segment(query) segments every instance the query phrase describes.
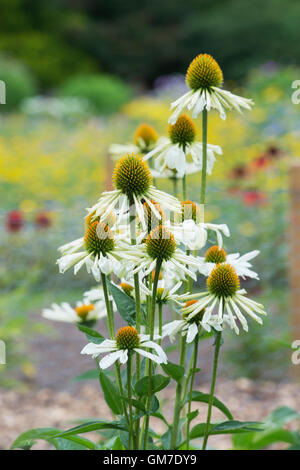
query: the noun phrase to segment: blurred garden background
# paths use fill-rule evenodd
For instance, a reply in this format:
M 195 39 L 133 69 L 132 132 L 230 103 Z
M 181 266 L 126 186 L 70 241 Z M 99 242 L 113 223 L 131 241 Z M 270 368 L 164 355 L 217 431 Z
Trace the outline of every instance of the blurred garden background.
M 186 88 L 184 74 L 189 63 L 200 51 L 212 54 L 223 69 L 226 88 L 255 101 L 255 108 L 241 116 L 230 112 L 224 123 L 215 112 L 210 114 L 208 142 L 222 146 L 223 155 L 219 157 L 209 180 L 207 220 L 217 223 L 228 223 L 232 235 L 226 242 L 227 252 L 247 252 L 258 248 L 261 253 L 252 263 L 262 280 L 258 291 L 255 282 L 247 282 L 247 290 L 263 301 L 269 314 L 264 329 L 252 323 L 249 333 L 236 336 L 226 332 L 221 372 L 226 379 L 266 380 L 276 382 L 289 380 L 290 350 L 288 267 L 288 172 L 291 159 L 300 156 L 300 107 L 291 103 L 292 83 L 300 77 L 299 21 L 300 5 L 296 0 L 241 1 L 237 0 L 175 0 L 168 2 L 74 0 L 2 0 L 0 23 L 0 79 L 6 83 L 6 104 L 0 105 L 0 190 L 1 202 L 0 225 L 0 336 L 7 344 L 7 364 L 0 366 L 0 387 L 24 392 L 39 387 L 56 387 L 61 390 L 66 378 L 47 371 L 47 362 L 51 360 L 55 369 L 64 354 L 69 354 L 67 368 L 72 369 L 72 361 L 77 363 L 80 349 L 70 332 L 71 326 L 64 330 L 41 319 L 41 310 L 52 302 L 80 300 L 84 291 L 95 284 L 83 270 L 75 277 L 71 271 L 59 276 L 56 263 L 58 246 L 81 236 L 84 229 L 84 210 L 92 204 L 109 184 L 113 162 L 109 161 L 108 148 L 111 143 L 132 143 L 136 127 L 142 122 L 152 124 L 160 136 L 166 135 L 170 101 L 181 95 Z M 188 197 L 194 200 L 199 193 L 200 174 L 188 178 Z M 172 191 L 172 183 L 164 178 L 156 181 L 159 188 Z M 73 374 L 64 371 L 68 381 Z M 68 344 L 68 353 L 64 352 L 64 342 Z

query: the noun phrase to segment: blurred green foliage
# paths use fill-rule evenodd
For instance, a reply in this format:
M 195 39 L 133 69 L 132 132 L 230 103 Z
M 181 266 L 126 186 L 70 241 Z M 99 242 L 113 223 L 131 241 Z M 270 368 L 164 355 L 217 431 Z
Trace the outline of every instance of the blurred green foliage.
M 34 79 L 28 69 L 21 64 L 17 61 L 0 56 L 0 80 L 3 80 L 6 85 L 6 105 L 2 109 L 5 111 L 13 109 L 19 105 L 23 99 L 30 97 L 34 95 L 36 91 L 36 85 Z
M 63 97 L 72 97 L 83 98 L 87 100 L 95 112 L 101 114 L 111 114 L 118 111 L 131 97 L 131 91 L 129 87 L 118 78 L 110 76 L 92 75 L 79 75 L 71 78 L 62 86 L 60 93 Z
M 220 62 L 227 78 L 238 79 L 245 77 L 251 67 L 270 61 L 287 64 L 298 63 L 300 58 L 299 41 L 300 35 L 299 24 L 300 4 L 295 0 L 246 0 L 242 2 L 238 0 L 194 0 L 163 2 L 156 0 L 149 2 L 114 0 L 107 2 L 95 0 L 51 0 L 1 0 L 0 47 L 4 51 L 23 60 L 37 76 L 44 88 L 54 86 L 75 73 L 83 73 L 100 69 L 133 81 L 151 84 L 158 75 L 184 71 L 192 57 L 203 51 L 213 54 Z

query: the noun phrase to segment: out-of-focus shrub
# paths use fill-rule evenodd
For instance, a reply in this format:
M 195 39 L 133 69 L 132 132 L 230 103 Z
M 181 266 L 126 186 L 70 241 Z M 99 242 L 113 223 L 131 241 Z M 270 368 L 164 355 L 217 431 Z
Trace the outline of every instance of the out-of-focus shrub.
M 63 97 L 75 97 L 88 100 L 96 113 L 103 114 L 110 114 L 118 111 L 131 97 L 131 89 L 122 81 L 116 77 L 96 75 L 79 75 L 67 80 L 62 87 L 60 92 Z
M 0 34 L 0 50 L 4 51 L 11 56 L 21 60 L 32 72 L 38 79 L 39 84 L 43 90 L 47 90 L 62 83 L 71 76 L 78 73 L 92 73 L 98 70 L 98 65 L 77 48 L 71 47 L 54 34 L 49 34 L 43 31 L 31 31 L 19 32 Z
M 0 59 L 0 80 L 4 81 L 6 88 L 6 104 L 1 108 L 4 110 L 12 110 L 18 107 L 22 100 L 34 95 L 36 92 L 36 84 L 34 78 L 26 67 L 21 63 L 12 59 L 1 56 Z
M 81 118 L 89 116 L 92 112 L 92 108 L 87 100 L 79 98 L 71 97 L 60 98 L 41 96 L 36 96 L 24 100 L 21 107 L 21 111 L 30 116 L 35 117 L 48 117 L 58 119 Z

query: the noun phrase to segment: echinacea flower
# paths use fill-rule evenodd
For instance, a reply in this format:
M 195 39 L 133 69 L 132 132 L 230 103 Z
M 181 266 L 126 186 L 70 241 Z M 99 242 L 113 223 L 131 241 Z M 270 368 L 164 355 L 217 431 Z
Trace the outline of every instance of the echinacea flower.
M 127 326 L 119 329 L 114 340 L 104 340 L 101 344 L 89 343 L 82 349 L 81 354 L 87 354 L 92 355 L 93 358 L 97 358 L 101 354 L 108 354 L 100 360 L 99 365 L 101 369 L 105 369 L 109 367 L 118 360 L 121 364 L 125 364 L 127 362 L 129 353 L 134 352 L 150 359 L 157 364 L 166 363 L 168 362 L 166 354 L 160 346 L 150 339 L 150 335 L 140 334 L 138 332 L 133 326 Z M 150 353 L 147 349 L 152 349 L 155 353 Z M 155 340 L 159 338 L 158 336 L 154 336 Z
M 151 172 L 152 176 L 156 179 L 167 178 L 172 180 L 180 179 L 183 177 L 177 171 L 176 169 L 170 169 L 170 168 L 166 166 L 162 169 L 160 161 L 160 159 L 159 158 L 154 161 L 154 168 L 151 168 Z M 186 161 L 185 166 L 185 175 L 191 175 L 196 173 L 200 171 L 201 169 L 199 165 L 197 165 L 193 162 Z
M 111 154 L 113 159 L 119 158 L 123 155 L 128 153 L 140 154 L 140 153 L 145 154 L 151 150 L 155 144 L 158 139 L 158 136 L 154 128 L 150 125 L 146 123 L 141 123 L 138 127 L 135 132 L 134 137 L 134 144 L 127 144 L 123 145 L 119 144 L 112 144 L 109 148 L 109 153 Z
M 191 155 L 194 164 L 198 166 L 200 171 L 202 168 L 202 161 L 203 147 L 201 142 L 196 141 L 196 128 L 192 120 L 184 114 L 181 114 L 174 125 L 169 124 L 169 138 L 160 138 L 155 148 L 144 157 L 144 161 L 156 156 L 155 161 L 156 167 L 158 167 L 158 171 L 162 172 L 167 168 L 171 170 L 176 170 L 178 179 L 186 174 L 186 160 L 188 155 Z M 215 153 L 221 155 L 222 151 L 221 147 L 215 145 L 207 144 L 207 173 L 210 175 L 215 161 Z
M 161 304 L 165 304 L 172 301 L 178 305 L 182 307 L 185 303 L 187 301 L 194 298 L 198 297 L 199 293 L 191 294 L 189 292 L 181 294 L 176 293 L 182 285 L 182 281 L 178 282 L 170 288 L 166 286 L 165 280 L 163 279 L 159 281 L 158 280 L 158 284 L 156 298 L 156 302 Z M 152 292 L 141 282 L 141 291 L 145 292 L 146 295 L 151 296 Z
M 93 207 L 89 209 L 89 214 L 94 213 L 94 218 L 98 216 L 104 218 L 119 205 L 118 216 L 118 222 L 122 218 L 124 214 L 128 213 L 133 204 L 138 216 L 145 229 L 146 225 L 144 208 L 143 205 L 146 201 L 156 216 L 160 219 L 160 215 L 151 201 L 159 201 L 160 205 L 171 211 L 177 212 L 180 211 L 180 203 L 176 198 L 155 188 L 152 184 L 152 177 L 150 169 L 139 155 L 129 154 L 122 157 L 115 167 L 113 174 L 113 181 L 116 189 L 114 191 L 104 192 L 98 201 Z
M 212 315 L 214 309 L 217 308 L 218 312 L 218 318 L 221 323 L 224 319 L 224 314 L 228 315 L 228 320 L 231 326 L 238 335 L 239 329 L 236 322 L 237 319 L 245 331 L 248 331 L 248 325 L 244 313 L 248 315 L 260 324 L 262 324 L 262 318 L 258 315 L 266 315 L 263 305 L 256 302 L 246 297 L 246 290 L 240 290 L 240 282 L 235 270 L 229 263 L 222 263 L 216 265 L 207 279 L 207 291 L 201 294 L 201 297 L 198 302 L 183 309 L 183 313 L 187 315 L 187 319 L 190 320 L 205 308 L 205 312 L 203 316 L 203 321 L 208 322 Z
M 220 249 L 216 244 L 208 249 L 204 257 L 198 257 L 200 263 L 199 268 L 199 272 L 208 277 L 218 263 L 228 263 L 236 270 L 237 275 L 245 279 L 245 277 L 253 278 L 258 280 L 259 278 L 257 273 L 250 269 L 253 266 L 248 262 L 258 255 L 260 251 L 256 250 L 252 251 L 241 256 L 239 253 L 229 254 L 222 248 Z
M 164 226 L 161 225 L 151 231 L 144 244 L 134 246 L 130 246 L 129 252 L 125 255 L 132 257 L 130 258 L 135 261 L 136 266 L 131 274 L 142 271 L 146 276 L 155 269 L 157 262 L 165 268 L 165 263 L 168 262 L 178 268 L 187 275 L 191 277 L 195 280 L 197 279 L 195 273 L 191 270 L 191 266 L 196 268 L 198 261 L 193 256 L 187 255 L 181 250 L 177 246 L 174 236 L 170 230 Z
M 180 332 L 182 335 L 186 336 L 186 342 L 191 343 L 195 338 L 202 328 L 210 333 L 212 327 L 213 328 L 218 331 L 222 331 L 222 327 L 219 318 L 215 315 L 210 317 L 209 321 L 203 321 L 205 309 L 201 309 L 193 318 L 189 319 L 187 314 L 182 314 L 182 319 L 173 321 L 164 325 L 162 331 L 162 337 L 169 336 L 172 343 L 173 342 L 175 335 Z M 191 300 L 186 303 L 185 308 L 197 304 L 197 300 Z
M 114 237 L 113 233 L 109 226 L 103 222 L 95 220 L 87 226 L 84 237 L 76 240 L 60 247 L 59 250 L 64 255 L 56 261 L 62 274 L 73 265 L 75 275 L 84 264 L 88 272 L 92 272 L 96 280 L 99 281 L 101 272 L 107 274 L 113 271 L 116 275 L 121 275 L 124 269 L 122 262 L 126 256 L 124 251 L 125 243 Z
M 43 309 L 42 314 L 43 317 L 49 320 L 71 323 L 83 323 L 88 322 L 102 318 L 106 316 L 106 309 L 102 302 L 97 302 L 93 304 L 92 303 L 78 302 L 75 308 L 71 307 L 70 303 L 64 302 L 59 305 L 55 303 L 51 304 L 51 308 L 47 308 Z
M 203 210 L 199 205 L 189 200 L 181 202 L 182 208 L 181 214 L 175 215 L 175 222 L 170 224 L 171 229 L 176 239 L 191 250 L 197 250 L 202 248 L 206 244 L 209 230 L 210 231 L 214 232 L 217 238 L 219 248 L 222 248 L 223 242 L 223 236 L 231 236 L 227 224 L 220 224 L 206 223 L 203 221 L 204 217 Z
M 213 107 L 218 111 L 222 119 L 226 118 L 225 109 L 234 109 L 241 113 L 241 108 L 250 109 L 253 104 L 252 100 L 241 97 L 221 88 L 223 81 L 223 74 L 220 67 L 213 57 L 208 54 L 200 54 L 195 57 L 189 66 L 186 75 L 186 83 L 191 90 L 185 94 L 171 104 L 171 109 L 175 109 L 169 120 L 170 124 L 174 124 L 185 107 L 191 111 L 194 119 L 205 109 L 209 112 Z

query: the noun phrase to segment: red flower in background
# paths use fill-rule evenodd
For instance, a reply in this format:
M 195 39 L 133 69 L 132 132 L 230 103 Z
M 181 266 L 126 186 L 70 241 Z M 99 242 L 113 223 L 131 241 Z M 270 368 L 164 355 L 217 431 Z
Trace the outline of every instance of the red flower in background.
M 47 213 L 47 212 L 42 211 L 38 213 L 35 218 L 35 223 L 38 228 L 42 229 L 49 228 L 47 227 L 51 226 L 51 219 Z
M 264 170 L 264 169 L 269 167 L 272 164 L 271 159 L 268 153 L 266 153 L 254 159 L 250 164 L 250 168 L 253 170 Z
M 14 210 L 9 212 L 6 217 L 6 227 L 7 231 L 12 232 L 18 232 L 23 228 L 25 221 L 22 212 L 18 210 Z
M 246 206 L 251 207 L 256 206 L 263 205 L 267 203 L 267 196 L 262 192 L 258 190 L 248 190 L 243 192 L 243 202 Z

